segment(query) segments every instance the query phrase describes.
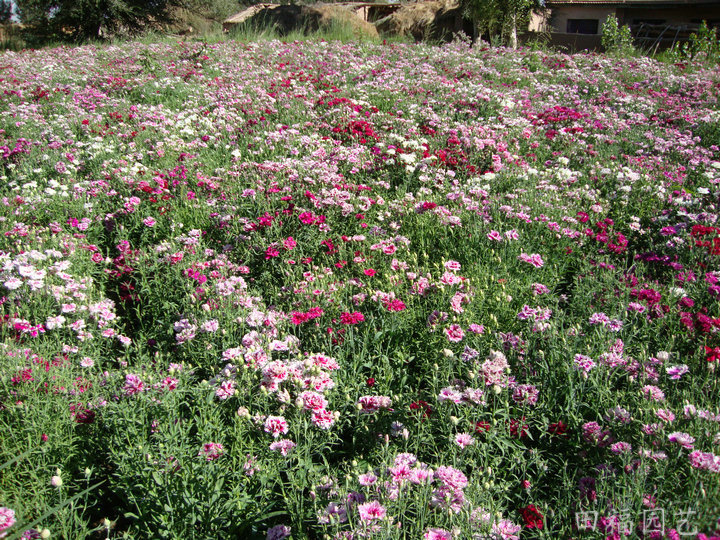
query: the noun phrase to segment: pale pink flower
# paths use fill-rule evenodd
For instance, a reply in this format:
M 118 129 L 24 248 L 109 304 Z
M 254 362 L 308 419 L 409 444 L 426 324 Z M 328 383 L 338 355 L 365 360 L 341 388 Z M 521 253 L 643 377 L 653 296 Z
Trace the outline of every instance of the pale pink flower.
M 523 253 L 517 257 L 520 261 L 525 262 L 537 268 L 544 266 L 544 262 L 542 258 L 539 254 L 532 254 L 530 255 Z
M 641 389 L 644 396 L 649 399 L 658 402 L 662 402 L 665 398 L 665 394 L 661 389 L 656 386 L 652 385 L 645 385 Z
M 366 413 L 373 413 L 378 411 L 383 408 L 387 409 L 392 405 L 392 401 L 390 397 L 384 396 L 361 396 L 357 402 L 361 412 Z
M 279 451 L 283 456 L 287 456 L 290 451 L 296 446 L 296 443 L 288 439 L 281 439 L 281 440 L 274 442 L 269 445 L 269 449 L 272 451 Z

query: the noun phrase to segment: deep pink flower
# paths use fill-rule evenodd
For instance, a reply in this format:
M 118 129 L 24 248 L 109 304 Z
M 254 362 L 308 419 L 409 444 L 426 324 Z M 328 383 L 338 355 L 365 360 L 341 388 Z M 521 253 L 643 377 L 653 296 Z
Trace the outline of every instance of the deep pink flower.
M 384 519 L 387 513 L 386 509 L 377 501 L 374 501 L 358 505 L 358 510 L 361 520 L 365 522 L 370 522 Z
M 460 326 L 456 324 L 453 324 L 445 329 L 445 333 L 447 338 L 450 342 L 460 342 L 464 336 L 464 332 Z

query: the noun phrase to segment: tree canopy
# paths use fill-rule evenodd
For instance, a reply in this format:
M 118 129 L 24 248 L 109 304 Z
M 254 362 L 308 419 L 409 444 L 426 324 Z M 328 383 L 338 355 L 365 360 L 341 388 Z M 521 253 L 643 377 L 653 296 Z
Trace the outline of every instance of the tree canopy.
M 24 24 L 31 26 L 38 35 L 44 38 L 79 41 L 99 38 L 116 33 L 135 34 L 157 25 L 171 21 L 173 8 L 188 7 L 195 4 L 197 0 L 16 0 L 19 17 Z
M 473 20 L 476 36 L 486 33 L 491 36 L 500 36 L 503 42 L 510 44 L 513 48 L 517 48 L 517 37 L 518 29 L 526 26 L 533 11 L 544 8 L 544 0 L 461 0 L 466 16 Z

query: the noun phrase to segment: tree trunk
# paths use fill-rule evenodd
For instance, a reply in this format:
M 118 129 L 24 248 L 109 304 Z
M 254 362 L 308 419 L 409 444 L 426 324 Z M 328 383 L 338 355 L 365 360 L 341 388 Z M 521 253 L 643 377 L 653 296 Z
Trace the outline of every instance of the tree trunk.
M 512 20 L 511 35 L 511 45 L 514 50 L 517 49 L 518 44 L 517 33 L 517 22 L 516 15 L 513 11 L 511 22 Z

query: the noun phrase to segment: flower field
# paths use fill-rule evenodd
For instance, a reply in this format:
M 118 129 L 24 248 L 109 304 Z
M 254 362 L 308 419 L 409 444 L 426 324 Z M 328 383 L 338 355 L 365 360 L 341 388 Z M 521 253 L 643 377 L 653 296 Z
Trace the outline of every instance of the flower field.
M 225 41 L 77 47 L 3 53 L 0 63 L 0 538 L 322 538 L 353 539 L 712 538 L 720 535 L 720 68 L 699 65 L 475 46 L 459 41 L 444 46 Z

